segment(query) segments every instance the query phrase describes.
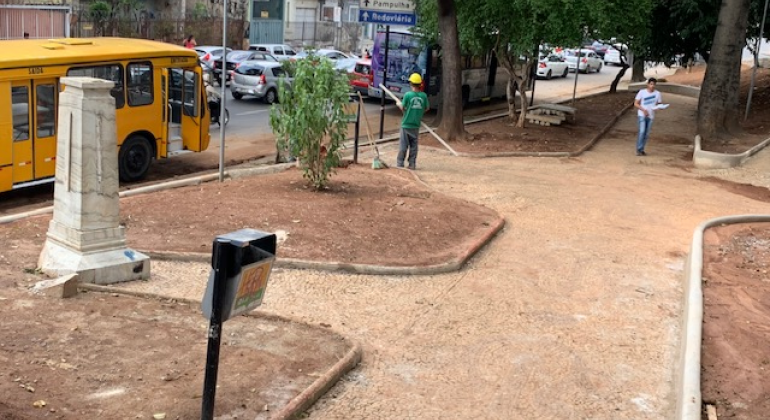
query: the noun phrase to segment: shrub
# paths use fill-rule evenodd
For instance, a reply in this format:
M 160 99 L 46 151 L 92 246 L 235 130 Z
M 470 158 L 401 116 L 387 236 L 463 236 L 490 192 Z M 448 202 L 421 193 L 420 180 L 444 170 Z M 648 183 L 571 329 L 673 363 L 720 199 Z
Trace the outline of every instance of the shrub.
M 305 58 L 285 65 L 287 72 L 294 77 L 290 85 L 282 81 L 279 85 L 279 103 L 271 107 L 270 124 L 275 134 L 278 150 L 285 150 L 298 159 L 304 175 L 316 190 L 326 187 L 329 178 L 340 161 L 339 149 L 346 136 L 347 122 L 345 107 L 349 100 L 348 92 L 349 86 L 347 76 L 336 71 L 330 60 L 311 54 Z

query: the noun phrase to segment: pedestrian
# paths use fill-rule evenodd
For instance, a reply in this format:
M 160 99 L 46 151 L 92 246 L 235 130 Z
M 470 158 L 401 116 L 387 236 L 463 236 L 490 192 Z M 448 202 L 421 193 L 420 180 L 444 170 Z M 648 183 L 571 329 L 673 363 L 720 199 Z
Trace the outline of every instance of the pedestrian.
M 655 111 L 658 105 L 662 103 L 662 98 L 660 92 L 655 89 L 658 81 L 654 78 L 649 78 L 645 89 L 640 90 L 636 95 L 634 105 L 637 110 L 639 128 L 636 146 L 636 156 L 646 156 L 645 149 L 654 118 Z
M 197 44 L 193 35 L 189 35 L 185 40 L 183 45 L 185 46 L 183 47 L 190 49 L 194 49 L 197 45 Z
M 416 169 L 416 162 L 418 147 L 419 130 L 422 118 L 425 112 L 429 110 L 429 102 L 426 94 L 421 91 L 422 78 L 419 74 L 415 73 L 408 78 L 412 90 L 404 94 L 402 101 L 397 102 L 397 105 L 404 113 L 401 124 L 399 152 L 397 158 L 397 167 L 404 167 L 404 162 L 408 151 L 408 168 L 412 170 Z
M 28 32 L 24 32 L 23 34 L 23 38 L 25 39 L 29 39 L 29 34 Z

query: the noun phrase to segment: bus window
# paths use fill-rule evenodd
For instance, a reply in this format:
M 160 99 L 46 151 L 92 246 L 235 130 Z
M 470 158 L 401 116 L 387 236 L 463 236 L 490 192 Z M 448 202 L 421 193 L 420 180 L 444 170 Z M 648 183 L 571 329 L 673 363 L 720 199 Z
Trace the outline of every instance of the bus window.
M 121 65 L 117 64 L 113 65 L 109 65 L 86 67 L 68 69 L 67 76 L 76 77 L 91 77 L 111 81 L 115 83 L 115 85 L 111 91 L 111 95 L 115 98 L 116 105 L 116 109 L 123 108 L 125 101 L 123 85 L 123 69 Z
M 183 73 L 184 74 L 183 81 L 184 86 L 183 95 L 183 109 L 184 115 L 188 116 L 197 117 L 198 115 L 198 108 L 196 98 L 199 91 L 198 79 L 196 74 L 194 71 L 184 70 Z
M 132 107 L 136 106 L 149 105 L 153 103 L 153 86 L 152 65 L 148 62 L 142 63 L 132 63 L 127 66 L 127 81 L 128 103 Z
M 55 135 L 55 114 L 56 110 L 55 103 L 55 98 L 56 86 L 53 84 L 36 85 L 36 104 L 37 110 L 36 114 L 37 118 L 36 120 L 37 138 L 51 137 Z
M 12 112 L 13 134 L 13 141 L 24 141 L 29 139 L 29 92 L 27 86 L 21 86 L 17 87 L 12 87 Z

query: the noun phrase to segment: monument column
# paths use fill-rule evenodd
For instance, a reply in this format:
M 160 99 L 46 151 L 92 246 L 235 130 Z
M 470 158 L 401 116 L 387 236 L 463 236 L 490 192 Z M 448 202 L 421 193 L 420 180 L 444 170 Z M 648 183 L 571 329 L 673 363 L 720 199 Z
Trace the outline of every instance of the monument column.
M 119 197 L 118 156 L 114 99 L 110 94 L 114 82 L 84 77 L 67 77 L 60 79 L 65 89 L 59 96 L 56 169 L 53 218 L 50 223 L 46 241 L 38 264 L 44 273 L 55 276 L 77 273 L 81 282 L 104 284 L 150 278 L 150 262 L 148 257 L 126 247 L 124 229 L 119 223 Z

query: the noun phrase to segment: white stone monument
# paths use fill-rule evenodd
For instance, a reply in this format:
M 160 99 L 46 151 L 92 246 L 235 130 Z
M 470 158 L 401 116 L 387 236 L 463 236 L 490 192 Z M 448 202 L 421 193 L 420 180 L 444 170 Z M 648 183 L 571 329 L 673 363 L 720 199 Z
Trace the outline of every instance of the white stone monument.
M 50 223 L 46 241 L 39 259 L 39 266 L 44 273 L 55 276 L 77 273 L 81 282 L 104 284 L 150 278 L 150 261 L 147 256 L 126 247 L 124 229 L 119 223 L 119 192 L 118 157 L 114 98 L 109 94 L 114 82 L 84 77 L 67 77 L 60 79 L 65 88 L 59 96 L 56 169 L 53 218 Z

